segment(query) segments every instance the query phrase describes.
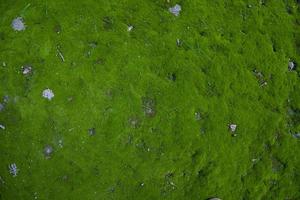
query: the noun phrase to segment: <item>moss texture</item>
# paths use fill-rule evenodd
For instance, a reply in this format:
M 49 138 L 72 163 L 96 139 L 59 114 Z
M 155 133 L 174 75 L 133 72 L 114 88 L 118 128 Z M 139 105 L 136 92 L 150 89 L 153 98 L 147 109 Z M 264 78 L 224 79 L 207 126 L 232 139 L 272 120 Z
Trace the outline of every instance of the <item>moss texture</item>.
M 300 139 L 296 137 L 300 129 L 300 92 L 299 69 L 288 71 L 288 61 L 300 62 L 300 32 L 299 3 L 291 0 L 186 0 L 179 1 L 168 0 L 71 0 L 0 0 L 0 97 L 4 108 L 0 113 L 0 124 L 6 127 L 0 130 L 0 200 L 26 199 L 80 200 L 121 199 L 204 199 L 218 197 L 224 200 L 289 199 L 300 200 Z M 26 25 L 26 30 L 17 32 L 12 29 L 11 22 L 17 17 L 22 17 Z M 42 97 L 42 91 L 48 87 L 54 92 L 54 98 L 50 101 Z M 177 3 L 183 8 L 179 16 L 172 15 L 168 9 Z M 8 165 L 14 162 L 20 170 L 15 178 L 9 172 Z M 230 123 L 238 124 L 234 136 L 227 127 Z M 27 76 L 22 73 L 22 66 L 29 66 L 33 69 Z M 44 147 L 53 147 L 51 156 L 45 156 Z M 128 26 L 134 27 L 128 32 Z

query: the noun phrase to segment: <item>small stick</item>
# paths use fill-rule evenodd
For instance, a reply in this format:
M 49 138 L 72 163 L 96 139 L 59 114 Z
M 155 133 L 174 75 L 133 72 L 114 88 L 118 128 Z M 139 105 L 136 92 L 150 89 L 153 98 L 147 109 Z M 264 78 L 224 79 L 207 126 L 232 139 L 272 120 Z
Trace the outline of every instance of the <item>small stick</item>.
M 63 63 L 64 61 L 65 63 L 65 61 L 64 57 L 62 53 L 59 49 L 60 48 L 57 48 L 57 52 L 60 57 Z

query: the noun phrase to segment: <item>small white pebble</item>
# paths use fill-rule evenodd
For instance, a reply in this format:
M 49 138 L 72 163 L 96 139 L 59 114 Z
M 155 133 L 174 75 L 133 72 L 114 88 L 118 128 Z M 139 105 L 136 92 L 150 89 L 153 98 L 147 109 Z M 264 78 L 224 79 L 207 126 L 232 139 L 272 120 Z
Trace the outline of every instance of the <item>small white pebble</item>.
M 229 127 L 231 131 L 231 132 L 235 132 L 237 127 L 237 125 L 235 124 L 230 124 Z
M 295 69 L 295 65 L 294 61 L 290 60 L 288 64 L 288 69 L 291 71 Z
M 0 124 L 0 128 L 4 130 L 5 130 L 5 126 Z
M 22 73 L 25 75 L 29 75 L 27 74 L 31 73 L 32 69 L 32 67 L 30 66 L 22 66 Z
M 11 26 L 15 31 L 24 31 L 26 28 L 24 21 L 23 23 L 23 19 L 22 17 L 18 17 L 16 18 L 12 21 Z
M 181 10 L 181 6 L 177 4 L 173 7 L 169 8 L 169 12 L 170 12 L 176 16 L 179 16 Z
M 42 94 L 43 97 L 49 100 L 50 100 L 54 97 L 54 93 L 53 92 L 51 89 L 45 89 Z
M 129 27 L 128 25 L 127 31 L 129 32 L 133 30 L 131 29 L 135 28 L 131 25 Z

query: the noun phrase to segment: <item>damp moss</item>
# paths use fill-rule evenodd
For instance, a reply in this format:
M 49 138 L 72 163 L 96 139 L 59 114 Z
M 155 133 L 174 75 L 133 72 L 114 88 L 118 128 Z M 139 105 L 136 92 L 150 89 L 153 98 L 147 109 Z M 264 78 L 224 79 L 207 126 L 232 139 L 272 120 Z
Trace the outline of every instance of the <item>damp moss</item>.
M 224 199 L 300 199 L 300 178 L 299 139 L 294 135 L 300 131 L 300 88 L 299 75 L 300 53 L 299 4 L 294 0 L 250 0 L 244 1 L 188 0 L 184 1 L 164 0 L 130 1 L 114 0 L 57 1 L 43 0 L 0 0 L 0 96 L 4 108 L 0 113 L 0 124 L 6 127 L 0 130 L 0 200 L 25 199 L 207 199 L 213 197 Z M 11 21 L 21 16 L 26 26 L 25 31 L 17 32 L 12 29 Z M 18 176 L 12 177 L 7 166 L 14 163 L 19 168 Z M 168 11 L 177 3 L 183 8 L 177 17 Z M 48 88 L 56 95 L 50 100 L 43 98 L 41 93 Z M 22 66 L 32 66 L 32 71 L 24 76 L 22 72 Z M 52 149 L 51 157 L 45 158 L 44 150 L 49 145 Z M 288 64 L 292 59 L 296 64 L 296 70 L 288 71 Z M 238 125 L 234 135 L 227 126 L 232 123 Z

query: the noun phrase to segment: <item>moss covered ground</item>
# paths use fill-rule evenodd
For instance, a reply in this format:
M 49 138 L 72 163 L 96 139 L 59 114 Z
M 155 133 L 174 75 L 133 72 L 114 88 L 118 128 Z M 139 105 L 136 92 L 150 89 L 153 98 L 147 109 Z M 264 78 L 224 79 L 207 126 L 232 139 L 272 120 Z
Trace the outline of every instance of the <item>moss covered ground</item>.
M 0 98 L 3 108 L 0 112 L 0 178 L 0 200 L 38 199 L 45 200 L 159 199 L 192 199 L 203 200 L 214 197 L 226 200 L 300 200 L 300 87 L 298 61 L 300 64 L 300 33 L 299 2 L 289 0 L 83 0 L 0 0 Z M 20 16 L 27 27 L 22 31 L 12 30 L 11 22 Z M 53 91 L 55 97 L 50 100 L 43 98 L 42 91 L 48 88 Z M 178 3 L 182 9 L 178 16 L 173 15 L 168 9 Z M 9 166 L 14 163 L 18 166 L 16 176 L 10 173 Z M 22 70 L 28 65 L 33 70 L 25 75 Z M 227 127 L 231 124 L 236 124 L 238 128 L 233 132 Z M 296 66 L 292 71 L 287 68 L 292 61 Z M 48 155 L 44 150 L 47 146 L 53 149 Z

